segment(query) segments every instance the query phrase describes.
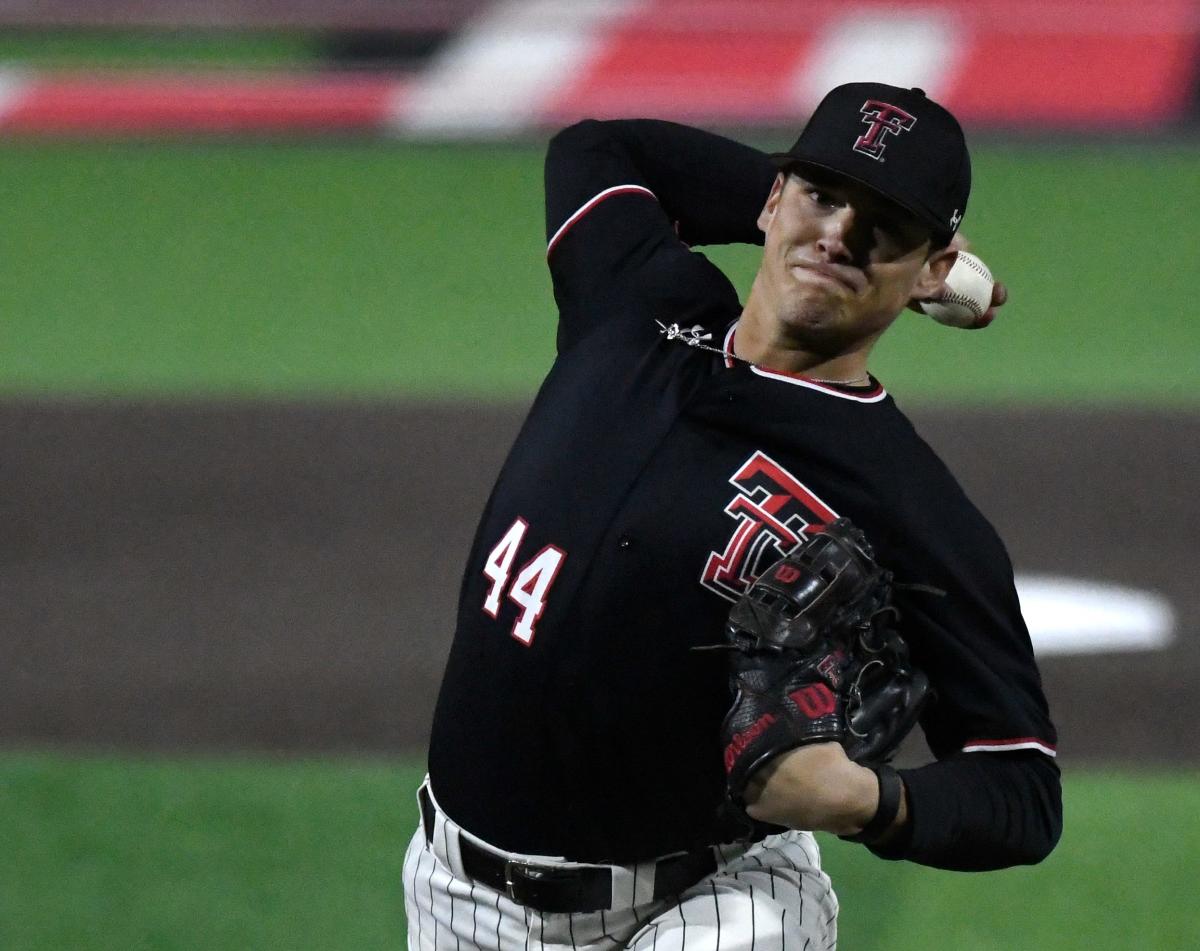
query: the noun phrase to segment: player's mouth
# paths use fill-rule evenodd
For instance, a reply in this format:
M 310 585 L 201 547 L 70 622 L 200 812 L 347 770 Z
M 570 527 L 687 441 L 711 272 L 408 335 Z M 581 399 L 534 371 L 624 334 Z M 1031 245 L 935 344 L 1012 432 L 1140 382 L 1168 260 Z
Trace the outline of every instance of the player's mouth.
M 817 262 L 806 260 L 797 260 L 789 263 L 788 268 L 799 280 L 809 280 L 814 278 L 820 282 L 828 284 L 857 295 L 865 283 L 862 274 L 856 268 L 824 262 Z

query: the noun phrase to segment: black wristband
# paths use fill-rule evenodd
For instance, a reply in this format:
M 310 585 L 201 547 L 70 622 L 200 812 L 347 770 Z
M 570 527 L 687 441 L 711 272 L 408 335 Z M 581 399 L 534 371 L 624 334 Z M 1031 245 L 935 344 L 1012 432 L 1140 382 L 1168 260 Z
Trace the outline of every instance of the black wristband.
M 874 767 L 879 789 L 879 800 L 875 815 L 857 834 L 840 836 L 843 840 L 869 844 L 880 838 L 890 828 L 899 812 L 903 790 L 903 783 L 895 769 L 886 764 Z

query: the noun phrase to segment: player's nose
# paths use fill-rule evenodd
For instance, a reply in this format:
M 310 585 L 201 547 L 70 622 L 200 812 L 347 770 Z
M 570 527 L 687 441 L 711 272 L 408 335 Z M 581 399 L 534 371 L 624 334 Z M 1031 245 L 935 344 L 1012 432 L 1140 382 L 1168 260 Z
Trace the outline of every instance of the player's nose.
M 856 214 L 854 208 L 847 204 L 825 217 L 822 229 L 817 241 L 817 247 L 829 261 L 837 263 L 850 263 L 853 258 L 850 245 Z

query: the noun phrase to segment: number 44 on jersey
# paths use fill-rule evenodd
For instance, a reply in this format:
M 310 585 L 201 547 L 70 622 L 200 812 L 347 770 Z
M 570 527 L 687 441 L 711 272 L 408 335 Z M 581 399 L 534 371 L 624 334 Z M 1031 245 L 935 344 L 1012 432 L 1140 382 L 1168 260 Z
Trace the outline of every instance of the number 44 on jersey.
M 544 612 L 549 591 L 566 556 L 565 552 L 553 545 L 548 544 L 521 565 L 509 586 L 509 579 L 513 572 L 513 566 L 529 526 L 523 518 L 518 517 L 487 556 L 482 573 L 490 582 L 482 609 L 494 619 L 498 616 L 506 586 L 507 598 L 521 609 L 511 632 L 515 639 L 528 647 L 533 641 L 536 623 Z

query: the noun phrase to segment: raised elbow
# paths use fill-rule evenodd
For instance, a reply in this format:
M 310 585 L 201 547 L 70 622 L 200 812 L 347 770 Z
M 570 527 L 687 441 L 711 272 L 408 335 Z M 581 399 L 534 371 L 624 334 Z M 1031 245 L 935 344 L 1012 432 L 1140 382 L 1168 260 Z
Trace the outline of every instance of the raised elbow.
M 553 135 L 548 143 L 547 160 L 560 154 L 567 154 L 592 147 L 606 137 L 606 122 L 588 117 L 562 129 Z

